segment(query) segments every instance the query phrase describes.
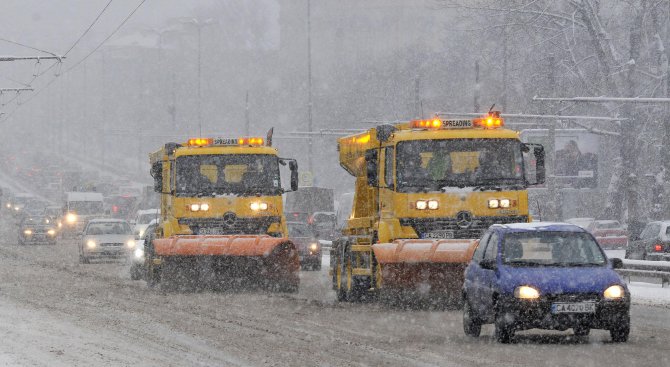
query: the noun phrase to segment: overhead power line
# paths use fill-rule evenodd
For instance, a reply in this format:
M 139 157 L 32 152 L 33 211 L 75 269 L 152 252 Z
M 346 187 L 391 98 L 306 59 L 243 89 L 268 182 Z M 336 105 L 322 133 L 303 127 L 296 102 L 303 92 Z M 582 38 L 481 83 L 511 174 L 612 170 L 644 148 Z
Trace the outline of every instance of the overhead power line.
M 142 0 L 124 20 L 116 27 L 112 33 L 107 36 L 104 40 L 82 59 L 72 66 L 65 71 L 66 73 L 74 69 L 89 58 L 92 55 L 120 30 L 135 13 L 147 0 Z
M 49 54 L 53 56 L 57 56 L 56 54 L 49 51 L 44 50 L 31 46 L 18 42 L 10 40 L 4 38 L 0 38 L 0 41 L 2 41 L 20 46 L 31 49 L 37 51 Z
M 6 121 L 12 117 L 22 104 L 26 104 L 39 95 L 56 81 L 60 75 L 62 75 L 71 71 L 85 61 L 99 49 L 112 37 L 118 32 L 146 1 L 147 0 L 142 0 L 116 28 L 108 36 L 83 58 L 62 73 L 59 73 L 46 84 L 40 88 L 22 103 L 17 105 L 1 122 Z M 66 53 L 73 49 L 80 40 L 97 21 L 111 2 L 111 0 L 100 13 L 85 32 L 80 37 Z M 57 62 L 42 73 L 35 76 L 31 82 L 51 69 L 61 62 Z M 6 103 L 9 103 L 19 97 L 17 96 Z M 0 39 L 6 41 L 8 40 Z
M 114 0 L 109 0 L 108 2 L 93 21 L 88 27 L 72 45 L 65 53 L 64 55 L 67 55 L 84 37 L 92 28 L 97 22 L 110 5 L 113 1 Z

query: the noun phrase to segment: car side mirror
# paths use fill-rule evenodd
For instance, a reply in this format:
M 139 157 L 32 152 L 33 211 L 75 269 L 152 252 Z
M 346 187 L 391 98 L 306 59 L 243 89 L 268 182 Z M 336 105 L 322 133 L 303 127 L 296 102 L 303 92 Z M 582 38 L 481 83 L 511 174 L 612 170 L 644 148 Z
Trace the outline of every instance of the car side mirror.
M 496 270 L 497 268 L 497 264 L 495 260 L 493 259 L 484 259 L 480 261 L 479 264 L 482 269 L 491 270 Z
M 622 259 L 618 258 L 611 258 L 610 261 L 611 264 L 613 269 L 622 269 L 624 268 L 624 264 Z

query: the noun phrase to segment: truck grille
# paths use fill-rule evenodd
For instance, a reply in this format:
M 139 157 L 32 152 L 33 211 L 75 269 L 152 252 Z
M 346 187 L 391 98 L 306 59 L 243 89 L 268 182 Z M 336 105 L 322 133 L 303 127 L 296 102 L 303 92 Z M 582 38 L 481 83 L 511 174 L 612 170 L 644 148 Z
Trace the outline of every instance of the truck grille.
M 213 232 L 224 235 L 247 234 L 266 234 L 270 225 L 281 221 L 280 216 L 272 216 L 249 218 L 242 218 L 231 215 L 224 215 L 223 217 L 217 218 L 183 218 L 178 220 L 179 225 L 188 225 L 194 234 L 200 234 L 202 229 L 204 234 L 209 234 Z
M 420 238 L 424 238 L 426 233 L 437 231 L 453 231 L 453 238 L 458 239 L 472 239 L 481 237 L 484 231 L 494 224 L 522 223 L 528 221 L 528 216 L 509 216 L 505 217 L 472 217 L 472 221 L 469 227 L 465 228 L 460 228 L 455 218 L 401 218 L 399 223 L 403 226 L 410 226 L 416 231 Z

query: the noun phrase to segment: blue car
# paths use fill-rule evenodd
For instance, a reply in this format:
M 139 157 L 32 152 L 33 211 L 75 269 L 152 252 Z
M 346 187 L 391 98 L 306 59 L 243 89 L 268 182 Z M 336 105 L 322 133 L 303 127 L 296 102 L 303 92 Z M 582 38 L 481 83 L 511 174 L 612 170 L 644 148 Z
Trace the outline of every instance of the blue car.
M 516 331 L 536 328 L 548 330 L 565 330 L 572 328 L 576 336 L 587 336 L 591 329 L 607 329 L 614 342 L 625 342 L 628 338 L 630 327 L 630 295 L 626 285 L 614 270 L 623 266 L 621 259 L 608 259 L 592 235 L 579 227 L 571 224 L 537 222 L 491 226 L 483 235 L 470 263 L 466 269 L 464 287 L 463 327 L 466 335 L 476 337 L 480 335 L 482 324 L 495 324 L 495 338 L 501 343 L 510 343 Z

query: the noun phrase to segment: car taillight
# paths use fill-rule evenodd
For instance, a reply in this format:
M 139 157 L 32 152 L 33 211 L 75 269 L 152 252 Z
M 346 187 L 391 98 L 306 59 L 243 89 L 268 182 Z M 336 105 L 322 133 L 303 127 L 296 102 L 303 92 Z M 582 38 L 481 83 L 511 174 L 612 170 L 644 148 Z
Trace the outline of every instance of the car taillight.
M 654 247 L 654 251 L 659 252 L 661 252 L 663 250 L 663 246 L 660 244 L 656 244 Z

